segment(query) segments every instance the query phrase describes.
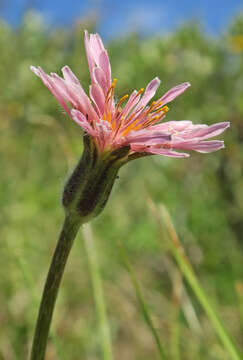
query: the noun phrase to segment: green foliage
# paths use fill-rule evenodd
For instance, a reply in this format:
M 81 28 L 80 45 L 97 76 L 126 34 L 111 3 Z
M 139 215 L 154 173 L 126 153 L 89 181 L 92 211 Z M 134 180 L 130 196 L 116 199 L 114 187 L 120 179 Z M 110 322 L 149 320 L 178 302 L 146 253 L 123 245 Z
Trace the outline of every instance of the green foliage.
M 194 23 L 188 24 L 171 33 L 142 40 L 136 33 L 107 43 L 111 60 L 113 77 L 119 78 L 116 89 L 118 97 L 145 86 L 156 75 L 163 81 L 157 96 L 178 83 L 190 80 L 192 87 L 170 105 L 167 120 L 190 119 L 197 123 L 211 123 L 219 121 L 231 121 L 231 128 L 224 135 L 226 149 L 211 155 L 193 153 L 191 158 L 180 160 L 161 157 L 152 157 L 135 161 L 123 168 L 105 211 L 93 224 L 98 244 L 108 310 L 112 328 L 114 353 L 122 359 L 156 359 L 156 350 L 136 304 L 134 293 L 126 273 L 120 264 L 116 241 L 125 241 L 131 258 L 134 270 L 143 286 L 158 330 L 164 343 L 169 344 L 173 333 L 173 327 L 178 326 L 178 342 L 180 359 L 197 359 L 228 360 L 207 319 L 188 289 L 188 294 L 202 331 L 195 332 L 195 319 L 186 317 L 182 300 L 179 317 L 174 318 L 173 286 L 166 262 L 172 260 L 157 247 L 158 230 L 147 201 L 147 194 L 157 203 L 164 202 L 169 209 L 188 255 L 206 290 L 231 333 L 242 348 L 243 312 L 242 252 L 243 248 L 243 175 L 243 18 L 240 14 L 220 38 L 210 38 Z M 80 128 L 65 115 L 53 97 L 29 69 L 29 65 L 41 65 L 46 72 L 60 72 L 61 67 L 68 64 L 77 75 L 86 91 L 90 82 L 83 46 L 83 28 L 95 26 L 90 23 L 80 23 L 70 30 L 47 28 L 36 14 L 28 13 L 19 29 L 12 29 L 2 21 L 0 25 L 0 165 L 1 169 L 0 196 L 1 211 L 0 300 L 0 359 L 13 360 L 25 359 L 29 348 L 44 278 L 63 218 L 60 197 L 67 175 L 78 161 L 82 151 L 82 133 Z M 99 359 L 100 344 L 92 299 L 92 291 L 85 257 L 79 255 L 83 246 L 81 236 L 77 240 L 70 258 L 54 318 L 53 328 L 58 340 L 59 357 L 54 342 L 50 341 L 47 359 Z

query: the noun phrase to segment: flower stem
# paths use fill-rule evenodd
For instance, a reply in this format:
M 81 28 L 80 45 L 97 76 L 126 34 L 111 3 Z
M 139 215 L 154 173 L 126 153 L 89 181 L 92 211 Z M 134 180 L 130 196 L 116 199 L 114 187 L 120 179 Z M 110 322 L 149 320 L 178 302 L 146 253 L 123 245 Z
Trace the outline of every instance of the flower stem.
M 30 360 L 44 360 L 48 338 L 49 330 L 53 312 L 59 288 L 66 263 L 75 238 L 81 224 L 80 218 L 67 215 L 64 221 L 63 226 L 52 260 L 47 277 L 43 293 L 36 325 Z
M 34 290 L 34 280 L 32 276 L 31 272 L 28 266 L 28 265 L 24 259 L 23 256 L 17 256 L 17 254 L 15 254 L 15 259 L 23 275 L 24 281 L 25 279 L 26 287 L 28 288 L 30 296 L 31 296 L 33 305 L 36 307 L 39 305 L 39 298 L 38 298 L 36 293 Z M 61 345 L 54 332 L 50 331 L 50 337 L 51 337 L 55 347 L 55 349 L 60 360 L 64 359 L 63 351 Z
M 112 360 L 113 358 L 112 352 L 111 337 L 109 325 L 107 315 L 104 295 L 102 286 L 102 282 L 95 243 L 92 235 L 91 226 L 88 224 L 86 224 L 82 231 L 86 250 L 92 282 L 94 297 L 99 324 L 99 328 L 103 355 L 103 360 Z
M 224 326 L 215 310 L 210 303 L 194 272 L 192 267 L 185 255 L 184 250 L 180 242 L 167 209 L 163 205 L 161 209 L 162 217 L 163 221 L 166 227 L 170 240 L 171 250 L 176 261 L 179 267 L 193 291 L 208 317 L 218 336 L 225 348 L 228 352 L 232 360 L 238 360 L 242 359 L 242 356 Z

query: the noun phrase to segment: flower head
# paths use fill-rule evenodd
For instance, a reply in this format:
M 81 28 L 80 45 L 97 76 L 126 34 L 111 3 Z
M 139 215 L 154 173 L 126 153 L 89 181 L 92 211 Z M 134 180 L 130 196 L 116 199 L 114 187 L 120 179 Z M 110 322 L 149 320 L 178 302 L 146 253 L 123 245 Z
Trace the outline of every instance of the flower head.
M 48 75 L 39 67 L 31 67 L 32 71 L 39 77 L 74 121 L 80 125 L 86 133 L 90 135 L 99 153 L 103 153 L 113 151 L 122 147 L 129 147 L 129 156 L 133 158 L 140 155 L 155 154 L 174 157 L 188 157 L 189 153 L 183 153 L 175 150 L 193 150 L 204 153 L 215 151 L 224 147 L 224 142 L 217 140 L 205 140 L 220 134 L 229 126 L 229 122 L 222 122 L 210 126 L 204 125 L 193 125 L 191 121 L 179 121 L 161 122 L 165 117 L 168 111 L 167 104 L 181 94 L 190 86 L 188 82 L 175 86 L 160 98 L 149 104 L 160 84 L 160 80 L 156 77 L 147 85 L 146 89 L 134 90 L 130 96 L 126 94 L 117 103 L 114 98 L 114 92 L 117 79 L 111 80 L 111 69 L 108 54 L 98 34 L 89 34 L 85 30 L 85 46 L 91 80 L 88 98 L 79 81 L 68 66 L 62 67 L 63 78 L 54 73 Z

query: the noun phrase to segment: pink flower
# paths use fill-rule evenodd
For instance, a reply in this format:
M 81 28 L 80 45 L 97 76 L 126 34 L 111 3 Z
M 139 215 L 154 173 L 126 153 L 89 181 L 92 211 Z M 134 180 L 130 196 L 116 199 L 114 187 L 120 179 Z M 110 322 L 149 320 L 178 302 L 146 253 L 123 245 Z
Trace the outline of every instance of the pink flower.
M 68 66 L 62 67 L 63 78 L 54 73 L 48 75 L 39 67 L 31 67 L 32 71 L 39 77 L 74 121 L 84 129 L 93 139 L 99 152 L 110 151 L 125 146 L 130 146 L 130 156 L 137 153 L 150 154 L 157 154 L 174 157 L 188 157 L 190 154 L 174 151 L 178 150 L 194 150 L 198 152 L 206 153 L 218 150 L 224 147 L 224 142 L 217 140 L 204 140 L 220 134 L 230 126 L 229 122 L 222 122 L 210 126 L 204 125 L 193 125 L 191 121 L 173 121 L 161 123 L 169 109 L 166 105 L 182 93 L 190 86 L 188 82 L 175 86 L 159 99 L 149 104 L 160 84 L 160 80 L 156 77 L 147 85 L 146 89 L 134 90 L 131 95 L 125 95 L 116 103 L 114 99 L 114 90 L 117 79 L 111 80 L 111 69 L 108 54 L 98 34 L 89 34 L 85 30 L 85 45 L 91 80 L 89 98 L 85 93 L 79 81 Z

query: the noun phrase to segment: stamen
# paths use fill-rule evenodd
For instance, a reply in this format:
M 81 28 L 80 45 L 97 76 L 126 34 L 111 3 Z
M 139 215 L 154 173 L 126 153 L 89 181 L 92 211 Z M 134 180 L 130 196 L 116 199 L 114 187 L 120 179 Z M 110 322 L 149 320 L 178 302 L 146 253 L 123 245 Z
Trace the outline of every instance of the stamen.
M 169 110 L 170 109 L 166 106 L 163 107 L 158 109 L 151 114 L 152 115 L 154 115 L 158 113 L 163 112 L 164 114 L 168 112 Z
M 162 109 L 164 113 L 167 113 L 169 111 L 169 107 L 167 106 L 163 106 Z
M 157 103 L 156 108 L 161 106 L 163 103 L 162 101 L 161 101 Z
M 151 112 L 153 109 L 154 108 L 155 108 L 156 103 L 154 100 L 149 107 L 146 112 L 147 113 Z
M 114 114 L 114 118 L 118 117 L 116 116 L 119 115 L 121 112 L 120 108 L 121 104 L 130 96 L 127 94 L 123 96 L 116 105 Z
M 119 106 L 130 96 L 127 94 L 123 96 L 119 101 L 116 106 L 117 108 L 121 107 Z
M 117 80 L 118 79 L 114 78 L 111 85 L 108 90 L 105 99 L 105 105 L 104 120 L 108 120 L 106 121 L 111 122 L 112 114 L 112 108 L 111 110 L 112 105 L 112 101 L 114 94 L 114 88 L 116 84 Z
M 152 118 L 147 120 L 143 125 L 144 128 L 150 125 L 155 122 L 155 123 L 159 120 L 160 116 L 161 115 L 157 115 L 153 117 Z
M 144 124 L 144 127 L 146 127 L 158 122 L 161 118 L 162 119 L 169 110 L 168 106 L 163 106 L 163 107 L 159 109 L 152 113 L 150 114 L 153 116 L 150 120 L 149 118 Z M 160 114 L 158 115 L 154 116 L 152 115 L 156 115 L 154 114 Z
M 108 90 L 106 96 L 106 102 L 108 102 L 110 98 L 110 94 L 113 93 L 115 85 L 116 85 L 117 80 L 115 77 L 114 80 L 113 80 L 111 85 Z
M 115 139 L 117 135 L 118 134 L 120 129 L 122 125 L 123 120 L 124 122 L 125 117 L 123 116 L 121 116 L 120 121 L 117 125 L 117 128 L 115 125 L 114 120 L 112 123 L 112 127 L 114 131 L 113 135 L 113 139 Z
M 143 93 L 144 92 L 144 88 L 142 88 L 137 92 L 136 97 Z
M 135 130 L 134 126 L 137 122 L 139 120 L 136 120 L 131 124 L 122 132 L 122 136 L 124 136 L 128 134 L 131 130 Z
M 121 115 L 122 111 L 120 108 L 121 104 L 130 96 L 127 94 L 125 95 L 120 99 L 115 108 L 115 111 L 113 117 L 112 126 L 114 127 L 115 125 L 115 121 L 117 124 L 119 116 Z
M 163 110 L 164 109 L 160 108 L 158 109 L 152 113 L 150 114 L 153 115 L 158 114 L 159 113 L 163 111 Z
M 151 122 L 155 120 L 157 120 L 161 117 L 158 115 L 154 116 L 149 122 Z
M 111 86 L 112 87 L 114 88 L 116 84 L 117 80 L 117 78 L 114 78 L 112 83 Z

